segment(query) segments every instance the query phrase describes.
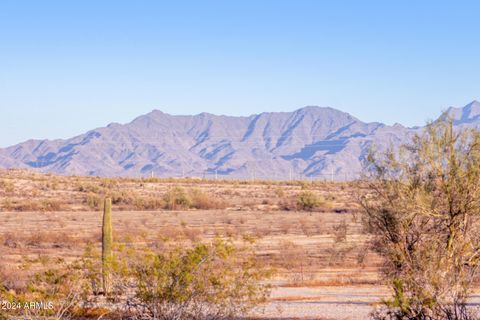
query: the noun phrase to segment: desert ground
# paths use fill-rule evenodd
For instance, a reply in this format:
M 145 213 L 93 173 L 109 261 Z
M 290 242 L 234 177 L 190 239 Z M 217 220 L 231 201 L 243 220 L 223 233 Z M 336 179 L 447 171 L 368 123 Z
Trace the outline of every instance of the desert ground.
M 382 261 L 366 247 L 367 237 L 362 231 L 360 209 L 356 200 L 367 191 L 358 183 L 340 183 L 320 181 L 291 181 L 283 182 L 261 181 L 235 181 L 186 179 L 126 178 L 62 177 L 17 170 L 2 170 L 0 175 L 0 255 L 4 281 L 12 288 L 22 286 L 28 276 L 40 268 L 45 262 L 60 258 L 73 260 L 82 256 L 88 242 L 100 247 L 101 225 L 101 199 L 107 195 L 113 198 L 113 218 L 114 240 L 119 243 L 125 242 L 157 248 L 177 244 L 188 246 L 200 241 L 208 241 L 216 237 L 227 237 L 239 242 L 247 240 L 253 241 L 257 257 L 275 270 L 275 277 L 270 280 L 273 288 L 269 302 L 253 312 L 252 317 L 267 319 L 367 319 L 369 313 L 389 291 L 382 284 L 379 269 Z M 166 193 L 173 188 L 179 188 L 192 195 L 192 205 L 187 208 L 168 208 L 163 200 Z M 303 207 L 298 199 L 303 192 L 314 193 L 318 201 L 314 207 Z

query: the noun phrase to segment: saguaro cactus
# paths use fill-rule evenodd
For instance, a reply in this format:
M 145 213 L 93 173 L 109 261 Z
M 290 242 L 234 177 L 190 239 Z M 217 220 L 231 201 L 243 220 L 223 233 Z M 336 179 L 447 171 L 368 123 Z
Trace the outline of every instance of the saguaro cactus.
M 104 203 L 104 208 L 102 230 L 102 273 L 103 291 L 106 296 L 109 293 L 111 284 L 111 265 L 113 256 L 112 249 L 113 244 L 112 227 L 111 209 L 112 203 L 110 198 L 105 198 Z

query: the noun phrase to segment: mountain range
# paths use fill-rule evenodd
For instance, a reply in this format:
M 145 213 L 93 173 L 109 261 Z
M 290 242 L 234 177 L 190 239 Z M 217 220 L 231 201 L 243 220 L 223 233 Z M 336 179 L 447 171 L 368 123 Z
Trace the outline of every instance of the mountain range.
M 206 113 L 190 116 L 170 115 L 157 110 L 141 116 L 126 124 L 113 123 L 105 127 L 95 129 L 69 139 L 47 140 L 31 140 L 0 150 L 0 168 L 24 168 L 64 175 L 125 176 L 141 176 L 178 177 L 182 176 L 217 178 L 229 177 L 244 179 L 324 179 L 347 180 L 358 177 L 362 170 L 362 164 L 371 146 L 380 151 L 388 147 L 401 145 L 422 127 L 407 128 L 399 124 L 391 126 L 379 122 L 365 123 L 347 113 L 331 108 L 309 106 L 290 112 L 271 112 L 242 117 L 215 115 Z M 480 127 L 480 102 L 474 101 L 462 108 L 449 108 L 440 118 L 448 115 L 453 118 L 455 126 Z

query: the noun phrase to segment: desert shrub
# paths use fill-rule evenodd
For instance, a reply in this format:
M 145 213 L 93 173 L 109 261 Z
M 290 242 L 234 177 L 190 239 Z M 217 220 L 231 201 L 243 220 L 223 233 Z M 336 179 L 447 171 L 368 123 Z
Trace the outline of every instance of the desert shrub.
M 95 193 L 91 192 L 87 194 L 84 201 L 89 208 L 94 209 L 100 209 L 102 204 L 102 198 L 98 195 Z
M 307 190 L 311 185 L 311 183 L 306 182 L 308 181 L 301 180 L 299 181 L 298 181 L 297 185 L 301 187 L 301 190 Z
M 196 242 L 200 240 L 201 236 L 201 231 L 195 228 L 190 228 L 184 227 L 183 230 L 183 232 L 186 238 L 190 240 L 192 242 Z
M 342 221 L 336 224 L 332 227 L 333 231 L 334 241 L 337 243 L 345 242 L 347 240 L 348 226 L 347 222 L 344 220 L 342 220 Z
M 213 196 L 208 194 L 197 188 L 195 188 L 190 191 L 191 203 L 191 207 L 198 209 L 208 210 L 209 209 L 222 209 L 226 207 L 226 206 L 225 202 L 220 199 L 218 199 Z
M 307 251 L 304 246 L 299 245 L 291 241 L 284 240 L 279 243 L 279 252 L 276 256 L 277 264 L 283 268 L 287 269 L 287 270 L 291 271 L 297 268 L 308 260 L 308 255 Z
M 178 240 L 183 238 L 185 234 L 184 235 L 184 231 L 185 227 L 175 226 L 165 226 L 159 228 L 158 236 L 157 238 L 162 241 Z
M 173 187 L 164 195 L 163 199 L 165 203 L 165 208 L 171 210 L 183 209 L 188 208 L 192 205 L 192 201 L 190 197 L 187 192 L 183 188 L 179 187 Z
M 101 270 L 102 266 L 101 259 L 101 255 L 99 251 L 95 248 L 92 242 L 88 242 L 85 247 L 83 255 L 80 261 L 84 272 L 84 278 L 86 282 L 86 289 L 95 295 L 99 295 L 102 290 L 102 277 Z
M 112 189 L 118 186 L 119 181 L 117 179 L 111 178 L 105 178 L 100 181 L 100 186 L 108 189 Z
M 18 271 L 16 267 L 4 265 L 0 265 L 0 301 L 5 301 L 13 299 L 10 292 L 14 292 L 24 287 L 22 280 L 18 275 Z
M 137 255 L 133 247 L 127 243 L 115 243 L 113 246 L 113 255 L 108 258 L 107 263 L 109 271 L 109 286 L 108 299 L 112 302 L 120 303 L 125 303 L 125 299 L 128 299 L 128 290 L 132 291 L 133 287 L 132 277 L 133 271 L 140 255 Z M 91 243 L 87 243 L 84 253 L 81 259 L 78 263 L 81 267 L 83 273 L 84 285 L 85 291 L 95 295 L 104 294 L 102 282 L 102 267 L 101 252 Z M 139 252 L 143 252 L 143 248 L 138 248 Z
M 357 258 L 352 255 L 352 252 L 354 248 L 353 246 L 340 246 L 339 247 L 337 242 L 334 247 L 327 248 L 325 251 L 327 259 L 323 261 L 325 262 L 327 266 L 332 267 L 336 267 L 341 266 L 345 267 L 347 266 L 346 262 L 349 254 L 350 255 L 352 256 L 352 263 L 354 263 L 353 259 Z
M 103 190 L 96 184 L 90 183 L 79 183 L 76 188 L 76 190 L 80 192 L 91 193 L 99 193 Z
M 135 195 L 132 191 L 110 191 L 106 193 L 107 197 L 111 198 L 112 202 L 113 205 L 117 205 L 126 204 L 126 205 L 131 204 L 134 200 L 136 196 Z
M 294 211 L 297 210 L 297 201 L 294 200 L 296 199 L 283 199 L 277 203 L 280 210 L 290 211 Z
M 320 206 L 321 206 L 322 202 L 320 198 L 314 192 L 310 191 L 303 191 L 298 195 L 297 202 L 297 206 L 300 210 L 311 211 Z
M 48 212 L 55 211 L 59 211 L 63 209 L 64 209 L 64 205 L 60 200 L 50 199 L 46 199 L 41 202 L 41 210 L 44 211 L 50 211 Z
M 466 302 L 480 263 L 480 149 L 480 132 L 468 129 L 454 130 L 451 123 L 439 122 L 427 126 L 422 134 L 416 135 L 409 145 L 402 146 L 398 152 L 390 151 L 368 157 L 370 164 L 367 168 L 372 175 L 368 182 L 372 194 L 363 196 L 361 203 L 363 207 L 363 221 L 367 231 L 373 236 L 372 249 L 383 257 L 385 277 L 394 294 L 385 304 L 384 310 L 373 315 L 379 319 L 474 319 L 467 309 Z
M 140 210 L 157 210 L 165 207 L 165 203 L 164 200 L 156 197 L 136 197 L 133 201 L 133 205 L 135 209 Z
M 15 203 L 15 211 L 22 211 L 20 212 L 29 211 L 45 211 L 44 209 L 44 205 L 43 201 L 35 200 L 26 200 L 22 201 L 19 201 Z
M 276 196 L 280 198 L 283 198 L 285 195 L 285 193 L 283 189 L 279 187 L 280 188 L 276 188 L 275 191 L 274 190 Z
M 267 270 L 259 267 L 252 252 L 242 252 L 230 243 L 217 239 L 211 244 L 199 244 L 188 250 L 178 248 L 166 254 L 155 254 L 145 255 L 141 263 L 136 266 L 135 277 L 137 289 L 137 297 L 146 308 L 148 315 L 155 319 L 229 319 L 238 315 L 244 315 L 253 307 L 259 303 L 264 302 L 269 292 L 269 287 L 261 282 L 270 274 Z
M 14 204 L 12 200 L 7 198 L 8 199 L 4 199 L 1 204 L 1 208 L 6 211 L 10 211 L 15 209 L 15 208 Z
M 15 185 L 13 181 L 5 179 L 1 179 L 3 180 L 0 180 L 0 190 L 4 191 L 6 193 L 10 193 L 10 194 L 15 192 Z
M 27 246 L 40 247 L 44 246 L 48 244 L 53 245 L 58 248 L 64 247 L 76 241 L 70 237 L 67 233 L 63 232 L 59 233 L 60 232 L 54 232 L 42 231 L 38 230 L 31 234 L 26 235 L 23 239 Z
M 47 266 L 45 270 L 35 273 L 28 281 L 26 289 L 21 292 L 3 292 L 3 300 L 23 306 L 15 310 L 9 310 L 9 316 L 24 319 L 71 319 L 78 311 L 81 303 L 85 298 L 84 293 L 82 272 L 77 264 L 67 263 L 63 259 L 58 259 Z M 30 305 L 33 300 L 38 303 L 34 309 Z M 22 307 L 28 304 L 29 308 Z
M 278 198 L 282 198 L 285 197 L 285 191 L 282 191 L 284 190 L 280 187 L 276 188 L 274 192 L 275 192 L 275 194 Z
M 230 196 L 234 194 L 234 191 L 231 189 L 225 189 L 223 192 L 224 195 Z

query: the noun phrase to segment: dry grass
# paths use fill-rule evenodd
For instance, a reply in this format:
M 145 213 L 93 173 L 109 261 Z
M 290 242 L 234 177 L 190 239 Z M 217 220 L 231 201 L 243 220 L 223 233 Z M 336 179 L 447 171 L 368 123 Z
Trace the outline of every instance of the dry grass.
M 334 183 L 294 181 L 284 182 L 260 181 L 238 181 L 186 179 L 128 178 L 68 177 L 59 177 L 20 170 L 0 170 L 0 210 L 7 211 L 84 211 L 101 209 L 104 196 L 111 196 L 115 210 L 149 210 L 172 209 L 164 199 L 173 188 L 183 188 L 191 203 L 186 207 L 199 210 L 213 210 L 235 208 L 242 210 L 271 211 L 269 210 L 292 211 L 302 210 L 327 211 L 335 210 L 343 212 L 354 210 L 358 208 L 351 194 L 365 192 L 362 186 L 356 183 Z M 301 196 L 309 193 L 315 195 L 313 204 L 298 200 Z
M 332 283 L 340 280 L 351 283 L 376 282 L 379 261 L 372 253 L 365 253 L 363 245 L 365 238 L 358 223 L 349 212 L 358 210 L 353 195 L 366 191 L 356 184 L 334 183 L 239 181 L 206 181 L 190 179 L 128 179 L 124 178 L 106 179 L 90 177 L 58 177 L 16 170 L 0 170 L 0 228 L 0 249 L 3 261 L 8 270 L 18 268 L 23 262 L 23 256 L 34 260 L 43 257 L 72 259 L 81 255 L 86 244 L 92 242 L 99 246 L 102 200 L 104 196 L 112 196 L 115 241 L 161 248 L 180 243 L 186 246 L 218 236 L 241 240 L 255 241 L 255 246 L 258 256 L 278 271 L 274 284 L 289 285 L 316 285 Z M 311 211 L 302 211 L 297 204 L 300 193 L 312 192 L 321 200 L 318 207 Z M 167 207 L 165 195 L 174 188 L 180 188 L 188 199 L 187 206 Z

